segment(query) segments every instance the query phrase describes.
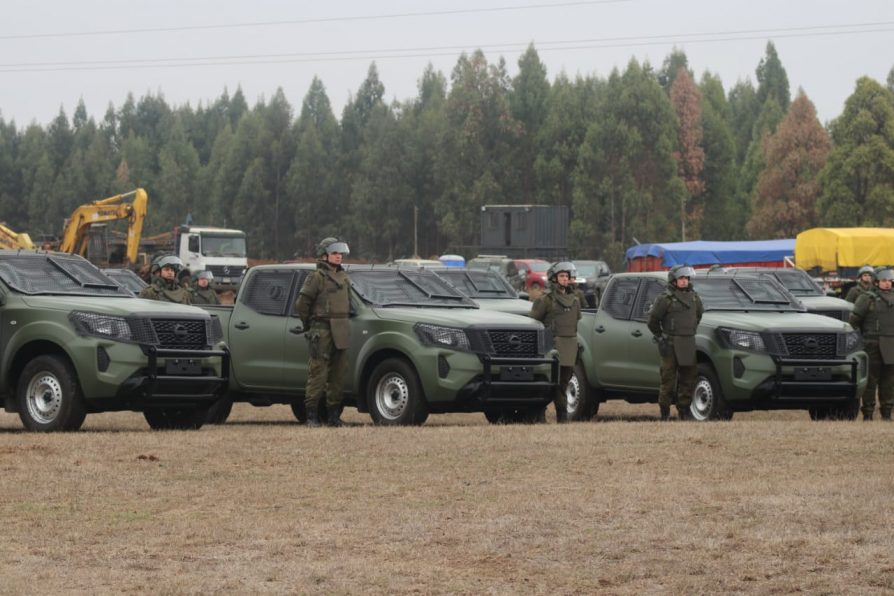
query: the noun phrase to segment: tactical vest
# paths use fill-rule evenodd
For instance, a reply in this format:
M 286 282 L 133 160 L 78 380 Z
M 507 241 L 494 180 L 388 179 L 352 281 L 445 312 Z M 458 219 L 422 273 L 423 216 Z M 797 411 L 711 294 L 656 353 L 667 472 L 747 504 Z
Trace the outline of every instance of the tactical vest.
M 669 335 L 692 336 L 696 334 L 698 323 L 697 302 L 698 298 L 694 291 L 684 291 L 669 288 L 665 296 L 669 305 L 662 321 L 662 330 Z
M 220 304 L 215 291 L 209 288 L 204 289 L 192 288 L 191 291 L 192 304 Z
M 864 318 L 862 326 L 864 336 L 868 337 L 883 336 L 894 336 L 894 290 L 885 292 L 881 291 L 867 292 L 870 300 L 867 312 Z
M 566 294 L 554 289 L 548 294 L 550 301 L 550 306 L 546 314 L 545 326 L 551 330 L 558 337 L 576 337 L 577 333 L 577 325 L 579 317 L 581 305 L 574 293 Z
M 169 282 L 159 277 L 154 281 L 152 285 L 142 291 L 140 297 L 156 300 L 182 304 L 190 304 L 191 302 L 188 290 L 179 285 L 176 281 Z
M 344 270 L 335 270 L 328 266 L 317 269 L 314 274 L 322 277 L 321 289 L 313 304 L 312 319 L 320 321 L 334 319 L 347 319 L 350 312 L 350 284 L 348 276 Z

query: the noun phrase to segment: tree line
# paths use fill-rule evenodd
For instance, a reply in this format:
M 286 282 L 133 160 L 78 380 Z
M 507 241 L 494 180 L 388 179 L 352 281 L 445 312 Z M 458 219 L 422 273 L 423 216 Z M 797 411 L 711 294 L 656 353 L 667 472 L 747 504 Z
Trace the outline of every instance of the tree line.
M 754 73 L 726 90 L 718 76 L 707 71 L 696 79 L 684 52 L 674 49 L 659 68 L 634 60 L 606 77 L 557 75 L 551 82 L 533 44 L 519 59 L 517 76 L 509 77 L 504 59 L 489 62 L 482 51 L 460 55 L 448 79 L 430 66 L 422 73 L 415 98 L 388 102 L 374 62 L 337 119 L 322 81 L 314 78 L 296 114 L 281 89 L 249 107 L 240 89 L 199 107 L 169 105 L 160 93 L 128 98 L 121 107 L 109 106 L 102 121 L 94 121 L 80 101 L 70 120 L 63 109 L 46 127 L 36 123 L 20 128 L 0 117 L 0 220 L 35 237 L 62 232 L 62 218 L 80 204 L 140 187 L 148 189 L 151 210 L 145 234 L 167 230 L 191 217 L 194 223 L 240 228 L 248 232 L 250 256 L 279 260 L 312 254 L 317 240 L 330 234 L 349 240 L 354 256 L 375 261 L 410 256 L 414 247 L 414 217 L 418 217 L 418 252 L 424 256 L 471 249 L 478 243 L 480 207 L 486 204 L 539 204 L 568 206 L 571 210 L 570 249 L 576 258 L 605 258 L 618 267 L 625 249 L 636 242 L 789 238 L 812 226 L 894 226 L 894 68 L 884 84 L 867 77 L 859 78 L 841 114 L 824 127 L 803 90 L 792 99 L 787 74 L 772 42 Z

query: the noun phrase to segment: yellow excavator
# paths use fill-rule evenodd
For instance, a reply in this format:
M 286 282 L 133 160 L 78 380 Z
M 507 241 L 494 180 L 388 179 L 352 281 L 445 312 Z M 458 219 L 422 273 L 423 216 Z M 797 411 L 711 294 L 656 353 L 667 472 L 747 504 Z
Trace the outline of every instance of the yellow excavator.
M 87 256 L 89 236 L 88 232 L 92 225 L 111 221 L 127 219 L 128 223 L 126 259 L 131 266 L 137 263 L 143 225 L 147 213 L 148 195 L 144 189 L 140 188 L 132 191 L 103 199 L 79 206 L 66 221 L 59 251 Z
M 3 223 L 0 223 L 0 249 L 18 250 L 19 249 L 33 249 L 34 245 L 30 237 L 27 233 L 17 233 Z

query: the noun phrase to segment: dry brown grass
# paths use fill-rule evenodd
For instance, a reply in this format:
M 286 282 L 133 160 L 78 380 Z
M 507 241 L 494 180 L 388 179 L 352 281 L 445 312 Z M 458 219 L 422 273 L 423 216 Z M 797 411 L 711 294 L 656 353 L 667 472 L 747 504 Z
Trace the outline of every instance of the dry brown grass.
M 288 408 L 256 409 L 239 404 L 229 424 L 193 432 L 150 432 L 139 414 L 89 416 L 83 433 L 48 435 L 22 433 L 17 417 L 0 413 L 0 507 L 4 540 L 0 541 L 0 592 L 19 593 L 265 593 L 611 593 L 890 593 L 894 588 L 894 544 L 892 519 L 894 424 L 811 423 L 803 412 L 740 415 L 732 423 L 654 423 L 655 406 L 604 405 L 598 422 L 564 426 L 490 427 L 480 415 L 433 416 L 423 428 L 376 428 L 355 412 L 346 417 L 355 424 L 344 429 L 306 429 L 293 424 Z

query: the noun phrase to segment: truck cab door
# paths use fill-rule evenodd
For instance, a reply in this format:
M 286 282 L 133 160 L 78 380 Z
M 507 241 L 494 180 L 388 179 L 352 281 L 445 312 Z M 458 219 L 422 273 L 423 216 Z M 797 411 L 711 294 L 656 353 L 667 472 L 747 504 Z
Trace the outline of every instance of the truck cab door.
M 657 390 L 660 384 L 660 361 L 657 344 L 652 341 L 652 334 L 647 325 L 651 308 L 657 298 L 665 289 L 665 283 L 656 278 L 643 279 L 632 313 L 628 337 L 628 353 L 629 379 L 636 379 L 636 386 L 643 389 Z
M 295 312 L 294 307 L 300 290 L 306 278 L 310 271 L 300 270 L 295 271 L 296 276 L 293 293 L 290 300 L 288 321 L 284 338 L 284 358 L 282 366 L 283 374 L 283 386 L 296 394 L 303 395 L 307 379 L 307 372 L 309 357 L 309 348 L 302 322 Z
M 630 320 L 640 282 L 640 278 L 626 277 L 615 279 L 608 289 L 595 317 L 590 319 L 593 329 L 584 330 L 591 339 L 591 351 L 599 385 L 612 387 L 630 386 L 630 375 L 628 359 L 629 343 L 628 339 L 637 324 Z
M 289 326 L 294 324 L 293 319 L 288 315 L 291 311 L 290 299 L 296 272 L 292 270 L 264 270 L 254 272 L 247 281 L 245 289 L 241 291 L 231 317 L 228 334 L 234 373 L 240 385 L 248 389 L 262 389 L 275 390 L 283 387 L 283 364 L 291 356 L 285 352 L 285 338 Z

